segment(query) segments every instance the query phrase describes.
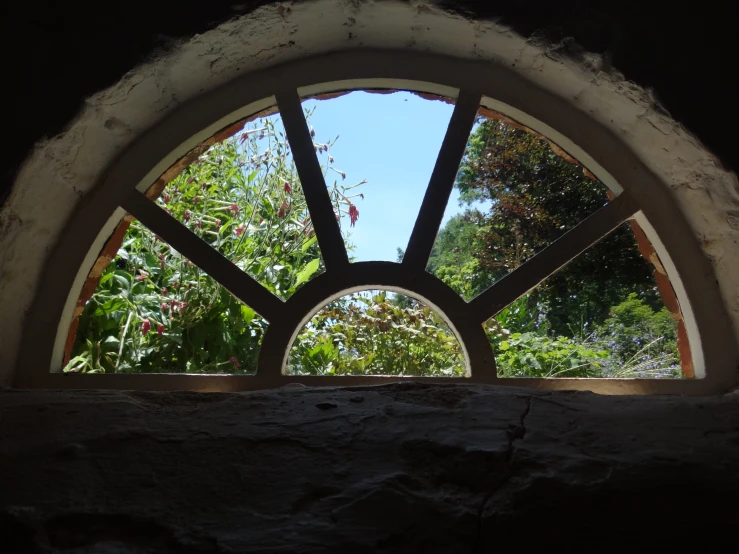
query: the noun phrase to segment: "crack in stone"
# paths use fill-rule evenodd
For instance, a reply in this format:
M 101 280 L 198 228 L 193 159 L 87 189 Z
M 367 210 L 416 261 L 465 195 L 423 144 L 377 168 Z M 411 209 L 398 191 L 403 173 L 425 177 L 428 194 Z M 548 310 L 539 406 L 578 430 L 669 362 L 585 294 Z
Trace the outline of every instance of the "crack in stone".
M 520 428 L 516 429 L 508 434 L 509 443 L 505 461 L 506 465 L 506 474 L 497 486 L 493 487 L 484 498 L 478 511 L 477 537 L 470 553 L 475 554 L 480 551 L 482 540 L 482 521 L 485 508 L 492 498 L 513 478 L 515 474 L 510 467 L 516 441 L 524 439 L 526 435 L 525 421 L 530 412 L 534 396 L 530 395 L 527 400 L 526 406 L 520 417 Z

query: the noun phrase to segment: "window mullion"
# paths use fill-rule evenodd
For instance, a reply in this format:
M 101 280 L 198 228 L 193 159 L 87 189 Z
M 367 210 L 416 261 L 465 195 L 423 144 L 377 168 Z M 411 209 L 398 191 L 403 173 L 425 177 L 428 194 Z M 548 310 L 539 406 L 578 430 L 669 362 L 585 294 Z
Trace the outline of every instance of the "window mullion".
M 465 150 L 480 105 L 481 97 L 479 93 L 462 90 L 459 95 L 431 177 L 403 259 L 403 263 L 420 271 L 424 270 L 428 260 L 454 185 L 459 166 Z
M 612 232 L 638 211 L 637 205 L 631 196 L 623 193 L 584 220 L 549 246 L 482 293 L 470 303 L 471 313 L 481 323 L 496 315 L 507 306 L 525 294 L 576 257 Z
M 199 267 L 243 302 L 253 309 L 269 322 L 273 322 L 284 307 L 283 303 L 260 284 L 209 245 L 199 237 L 140 192 L 134 191 L 120 204 L 124 209 L 181 254 Z
M 290 146 L 322 256 L 327 271 L 338 269 L 348 264 L 348 257 L 342 236 L 314 147 L 313 141 L 304 114 L 298 93 L 291 90 L 276 94 L 277 103 Z

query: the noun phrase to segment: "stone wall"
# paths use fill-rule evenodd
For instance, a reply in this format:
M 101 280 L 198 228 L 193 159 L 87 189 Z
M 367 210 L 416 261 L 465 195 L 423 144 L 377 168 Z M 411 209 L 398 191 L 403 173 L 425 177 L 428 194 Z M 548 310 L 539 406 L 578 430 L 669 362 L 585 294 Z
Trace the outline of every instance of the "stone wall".
M 731 551 L 739 518 L 739 395 L 705 399 L 669 397 L 604 397 L 589 393 L 537 392 L 521 389 L 446 385 L 393 384 L 366 388 L 308 389 L 298 386 L 268 392 L 233 394 L 19 391 L 0 392 L 0 543 L 5 554 L 121 552 L 150 553 L 406 552 L 442 553 L 489 552 L 503 548 L 565 552 Z

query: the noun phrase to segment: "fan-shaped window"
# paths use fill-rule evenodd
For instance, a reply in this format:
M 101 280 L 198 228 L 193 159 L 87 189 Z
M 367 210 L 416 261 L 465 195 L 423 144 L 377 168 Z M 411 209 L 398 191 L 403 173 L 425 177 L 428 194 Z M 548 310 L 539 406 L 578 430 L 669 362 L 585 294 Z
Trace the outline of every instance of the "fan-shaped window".
M 97 240 L 99 253 L 71 298 L 76 308 L 61 322 L 51 369 L 69 379 L 100 379 L 98 386 L 211 389 L 263 388 L 295 381 L 307 383 L 367 383 L 386 378 L 446 379 L 505 384 L 575 383 L 578 378 L 680 380 L 703 375 L 698 354 L 690 351 L 687 323 L 665 266 L 648 238 L 656 236 L 633 196 L 597 167 L 586 167 L 558 143 L 500 111 L 498 103 L 475 92 L 417 83 L 414 93 L 375 84 L 353 92 L 351 84 L 318 85 L 284 92 L 261 102 L 185 152 L 160 176 L 122 195 L 120 206 Z

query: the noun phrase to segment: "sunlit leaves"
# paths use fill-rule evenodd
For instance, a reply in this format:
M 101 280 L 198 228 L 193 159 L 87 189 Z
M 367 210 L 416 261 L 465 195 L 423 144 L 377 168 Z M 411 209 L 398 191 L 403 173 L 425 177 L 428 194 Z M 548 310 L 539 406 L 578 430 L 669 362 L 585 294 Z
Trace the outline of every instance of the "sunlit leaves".
M 386 291 L 366 291 L 338 299 L 316 314 L 298 336 L 291 351 L 288 372 L 296 374 L 344 375 L 451 376 L 464 376 L 465 368 L 460 345 L 446 324 L 429 308 L 417 300 L 402 294 L 393 294 Z

